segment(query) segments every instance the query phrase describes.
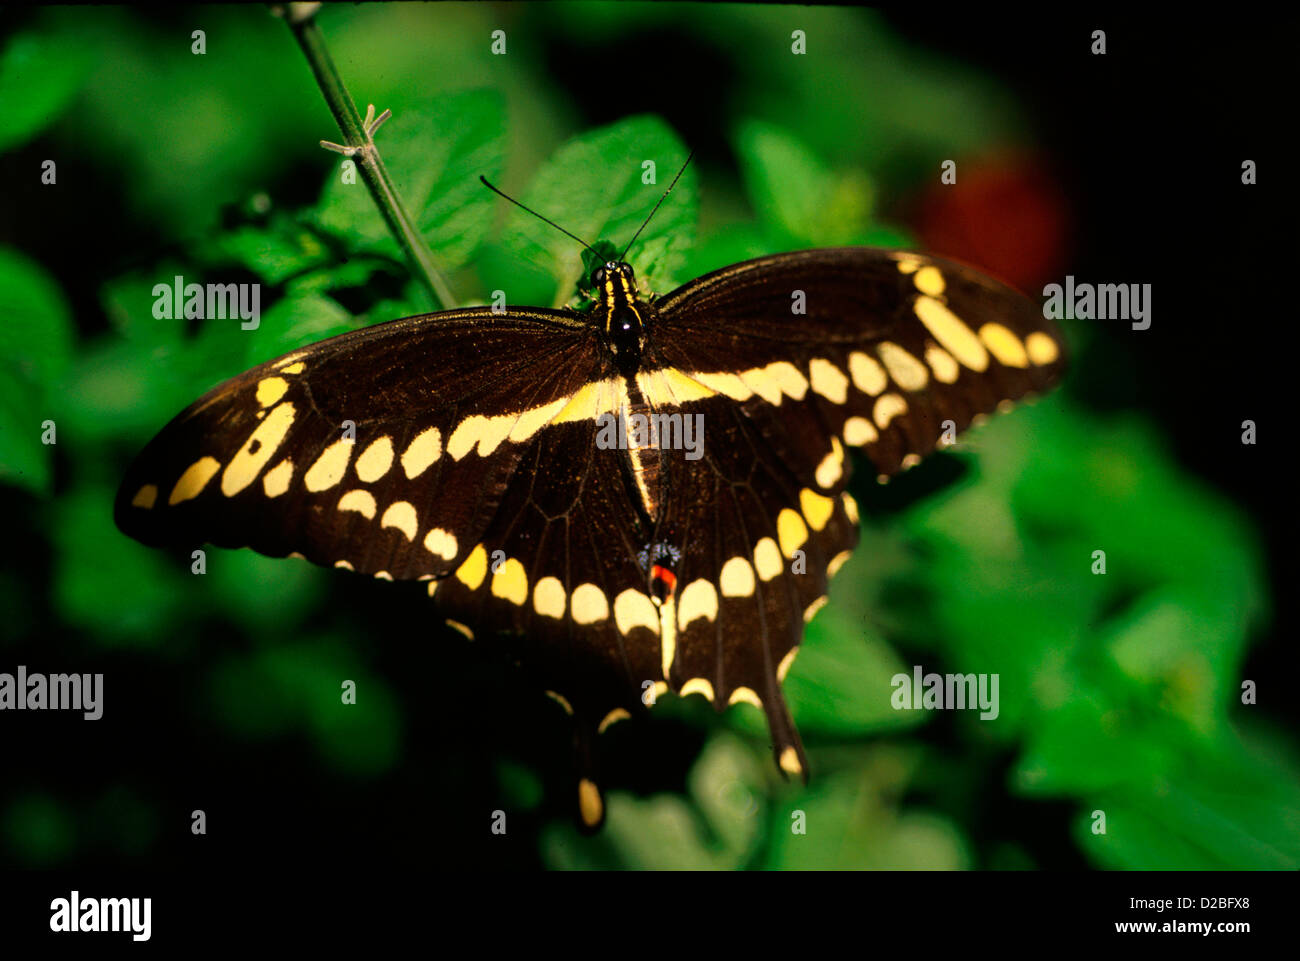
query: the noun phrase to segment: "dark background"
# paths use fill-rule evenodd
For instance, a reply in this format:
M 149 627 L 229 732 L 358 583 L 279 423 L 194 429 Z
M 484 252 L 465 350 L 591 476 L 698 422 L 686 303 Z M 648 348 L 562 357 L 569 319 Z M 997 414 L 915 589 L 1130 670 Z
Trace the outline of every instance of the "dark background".
M 1249 511 L 1264 539 L 1274 609 L 1271 626 L 1252 648 L 1242 676 L 1259 680 L 1263 713 L 1293 730 L 1300 712 L 1281 679 L 1295 669 L 1292 550 L 1294 487 L 1284 440 L 1295 373 L 1292 222 L 1297 187 L 1282 146 L 1292 135 L 1295 22 L 1244 15 L 1173 21 L 1124 13 L 1011 15 L 911 7 L 884 11 L 899 35 L 1002 80 L 1021 102 L 1042 152 L 1039 173 L 1059 189 L 1069 221 L 1055 256 L 1079 281 L 1152 283 L 1154 311 L 1151 329 L 1134 333 L 1125 322 L 1097 322 L 1068 389 L 1091 409 L 1148 411 L 1184 466 Z M 71 636 L 53 631 L 55 599 L 39 588 L 5 613 L 23 643 L 7 648 L 5 662 L 50 672 L 103 670 L 109 677 L 106 718 L 90 725 L 71 715 L 8 714 L 0 731 L 8 789 L 39 786 L 53 795 L 78 798 L 86 785 L 121 783 L 161 804 L 152 812 L 110 792 L 74 808 L 100 825 L 63 865 L 233 867 L 255 863 L 327 865 L 340 859 L 426 864 L 434 851 L 440 867 L 531 868 L 543 866 L 532 838 L 546 822 L 567 816 L 570 790 L 566 720 L 482 649 L 433 638 L 417 645 L 385 643 L 416 628 L 438 633 L 419 588 L 355 580 L 348 599 L 313 611 L 305 623 L 344 636 L 376 639 L 369 664 L 414 711 L 406 715 L 406 760 L 376 780 L 352 780 L 325 769 L 295 740 L 230 739 L 176 675 L 178 665 L 201 673 L 227 638 L 220 622 L 202 621 L 198 633 L 166 639 L 169 651 L 103 650 L 93 665 Z M 666 25 L 634 35 L 582 38 L 547 16 L 513 12 L 545 55 L 545 69 L 573 104 L 572 127 L 578 131 L 642 112 L 658 112 L 696 152 L 702 171 L 735 167 L 724 114 L 735 78 L 711 41 Z M 87 139 L 83 158 L 61 154 L 60 202 L 77 210 L 76 223 L 53 223 L 27 172 L 52 146 L 41 137 L 0 157 L 0 235 L 46 266 L 62 287 L 83 337 L 109 330 L 98 292 L 107 278 L 164 256 L 173 244 L 128 206 Z M 1073 804 L 1007 798 L 1001 786 L 1009 755 L 973 785 L 967 828 L 983 837 L 1015 836 L 1040 867 L 1087 867 L 1064 829 Z M 615 728 L 604 766 L 607 786 L 643 794 L 682 790 L 708 730 L 672 719 Z M 511 821 L 512 843 L 456 826 L 498 803 L 493 746 L 543 775 L 541 802 Z M 11 496 L 4 548 L 15 568 L 40 571 L 52 564 L 38 512 L 24 493 Z M 905 170 L 883 210 L 939 252 L 977 256 L 937 229 L 921 188 L 907 190 Z M 317 181 L 292 167 L 266 186 L 282 207 L 313 202 Z M 878 505 L 882 512 L 922 498 L 944 475 L 931 471 Z M 188 30 L 193 17 L 184 7 L 140 10 L 156 30 Z M 941 716 L 913 735 L 942 749 L 959 744 L 949 719 Z M 203 807 L 221 843 L 191 838 L 188 812 Z M 30 9 L 8 9 L 3 30 L 12 34 L 41 15 Z M 1107 30 L 1107 56 L 1089 54 L 1089 32 Z M 1241 160 L 1257 162 L 1258 185 L 1240 184 Z M 1257 446 L 1240 444 L 1241 421 L 1258 424 Z M 149 150 L 149 118 L 141 117 L 139 150 Z M 282 56 L 300 57 L 286 29 Z M 966 215 L 998 218 L 992 203 Z M 56 460 L 55 491 L 67 467 Z

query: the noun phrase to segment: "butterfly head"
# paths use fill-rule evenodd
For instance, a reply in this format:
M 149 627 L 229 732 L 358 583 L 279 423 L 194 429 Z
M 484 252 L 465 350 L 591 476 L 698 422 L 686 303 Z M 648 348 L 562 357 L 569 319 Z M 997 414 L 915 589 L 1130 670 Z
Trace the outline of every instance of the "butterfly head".
M 599 298 L 597 309 L 608 346 L 621 365 L 634 365 L 640 361 L 643 335 L 643 304 L 639 303 L 634 272 L 628 263 L 620 261 L 609 261 L 594 271 L 592 277 L 597 289 Z

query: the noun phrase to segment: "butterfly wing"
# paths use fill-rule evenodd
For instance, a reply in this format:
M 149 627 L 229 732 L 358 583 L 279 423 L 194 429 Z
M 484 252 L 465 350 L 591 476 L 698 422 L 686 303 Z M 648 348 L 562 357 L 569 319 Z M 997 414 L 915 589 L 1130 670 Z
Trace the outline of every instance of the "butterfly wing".
M 129 469 L 115 503 L 116 522 L 125 533 L 148 544 L 246 546 L 276 557 L 295 552 L 314 562 L 396 579 L 436 578 L 456 569 L 479 541 L 529 441 L 550 423 L 594 417 L 600 398 L 589 386 L 604 379 L 596 336 L 590 325 L 568 312 L 470 309 L 408 318 L 344 334 L 256 367 L 216 387 L 172 421 L 143 451 Z
M 963 264 L 914 253 L 863 248 L 840 248 L 777 255 L 750 261 L 701 277 L 661 299 L 655 328 L 656 362 L 742 402 L 791 462 L 801 464 L 810 480 L 829 454 L 828 435 L 864 450 L 882 476 L 892 475 L 934 449 L 945 435 L 952 436 L 1009 401 L 1046 390 L 1058 380 L 1065 363 L 1064 345 L 1058 328 L 1024 295 Z
M 658 300 L 648 361 L 637 380 L 650 407 L 700 417 L 703 427 L 702 457 L 695 462 L 679 457 L 671 468 L 677 485 L 667 496 L 664 526 L 682 533 L 676 636 L 665 674 L 673 690 L 703 692 L 719 709 L 743 699 L 766 711 L 778 764 L 786 773 L 807 773 L 803 749 L 783 701 L 780 688 L 807 623 L 825 601 L 828 584 L 857 542 L 857 507 L 845 489 L 851 469 L 845 448 L 862 447 L 883 478 L 909 466 L 981 415 L 1052 385 L 1062 372 L 1064 351 L 1059 332 L 1025 296 L 965 266 L 912 253 L 853 248 L 778 255 L 751 261 L 705 276 Z

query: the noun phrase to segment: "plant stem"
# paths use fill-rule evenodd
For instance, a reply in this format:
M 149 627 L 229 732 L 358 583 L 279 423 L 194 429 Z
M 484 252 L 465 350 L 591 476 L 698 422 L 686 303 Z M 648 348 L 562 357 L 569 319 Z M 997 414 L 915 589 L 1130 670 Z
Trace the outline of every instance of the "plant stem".
M 284 6 L 284 16 L 312 70 L 323 95 L 343 134 L 346 146 L 341 148 L 322 141 L 322 145 L 356 158 L 366 184 L 392 235 L 405 253 L 414 276 L 424 284 L 436 311 L 455 305 L 455 298 L 448 284 L 434 264 L 431 252 L 406 212 L 373 140 L 374 131 L 390 115 L 387 110 L 375 121 L 372 107 L 363 121 L 328 51 L 322 34 L 313 17 L 320 4 L 292 3 Z

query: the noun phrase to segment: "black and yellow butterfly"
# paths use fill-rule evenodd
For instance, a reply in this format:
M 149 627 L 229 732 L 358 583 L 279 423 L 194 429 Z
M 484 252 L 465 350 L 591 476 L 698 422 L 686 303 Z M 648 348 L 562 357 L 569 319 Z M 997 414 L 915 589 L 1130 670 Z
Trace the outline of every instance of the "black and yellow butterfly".
M 846 489 L 849 448 L 861 448 L 882 477 L 909 467 L 951 433 L 1010 400 L 1051 387 L 1063 370 L 1061 335 L 1025 296 L 963 265 L 906 251 L 848 248 L 777 254 L 710 273 L 658 299 L 641 297 L 631 267 L 618 256 L 596 269 L 590 309 L 458 309 L 397 320 L 326 340 L 252 369 L 215 388 L 168 424 L 130 467 L 115 504 L 120 529 L 147 544 L 246 546 L 391 580 L 422 579 L 447 621 L 465 633 L 497 639 L 574 716 L 580 757 L 579 812 L 588 828 L 600 825 L 605 807 L 594 773 L 594 735 L 669 691 L 704 694 L 719 709 L 746 700 L 766 712 L 777 763 L 784 772 L 807 776 L 806 757 L 780 689 L 807 623 L 826 600 L 829 582 L 856 544 L 858 512 Z

